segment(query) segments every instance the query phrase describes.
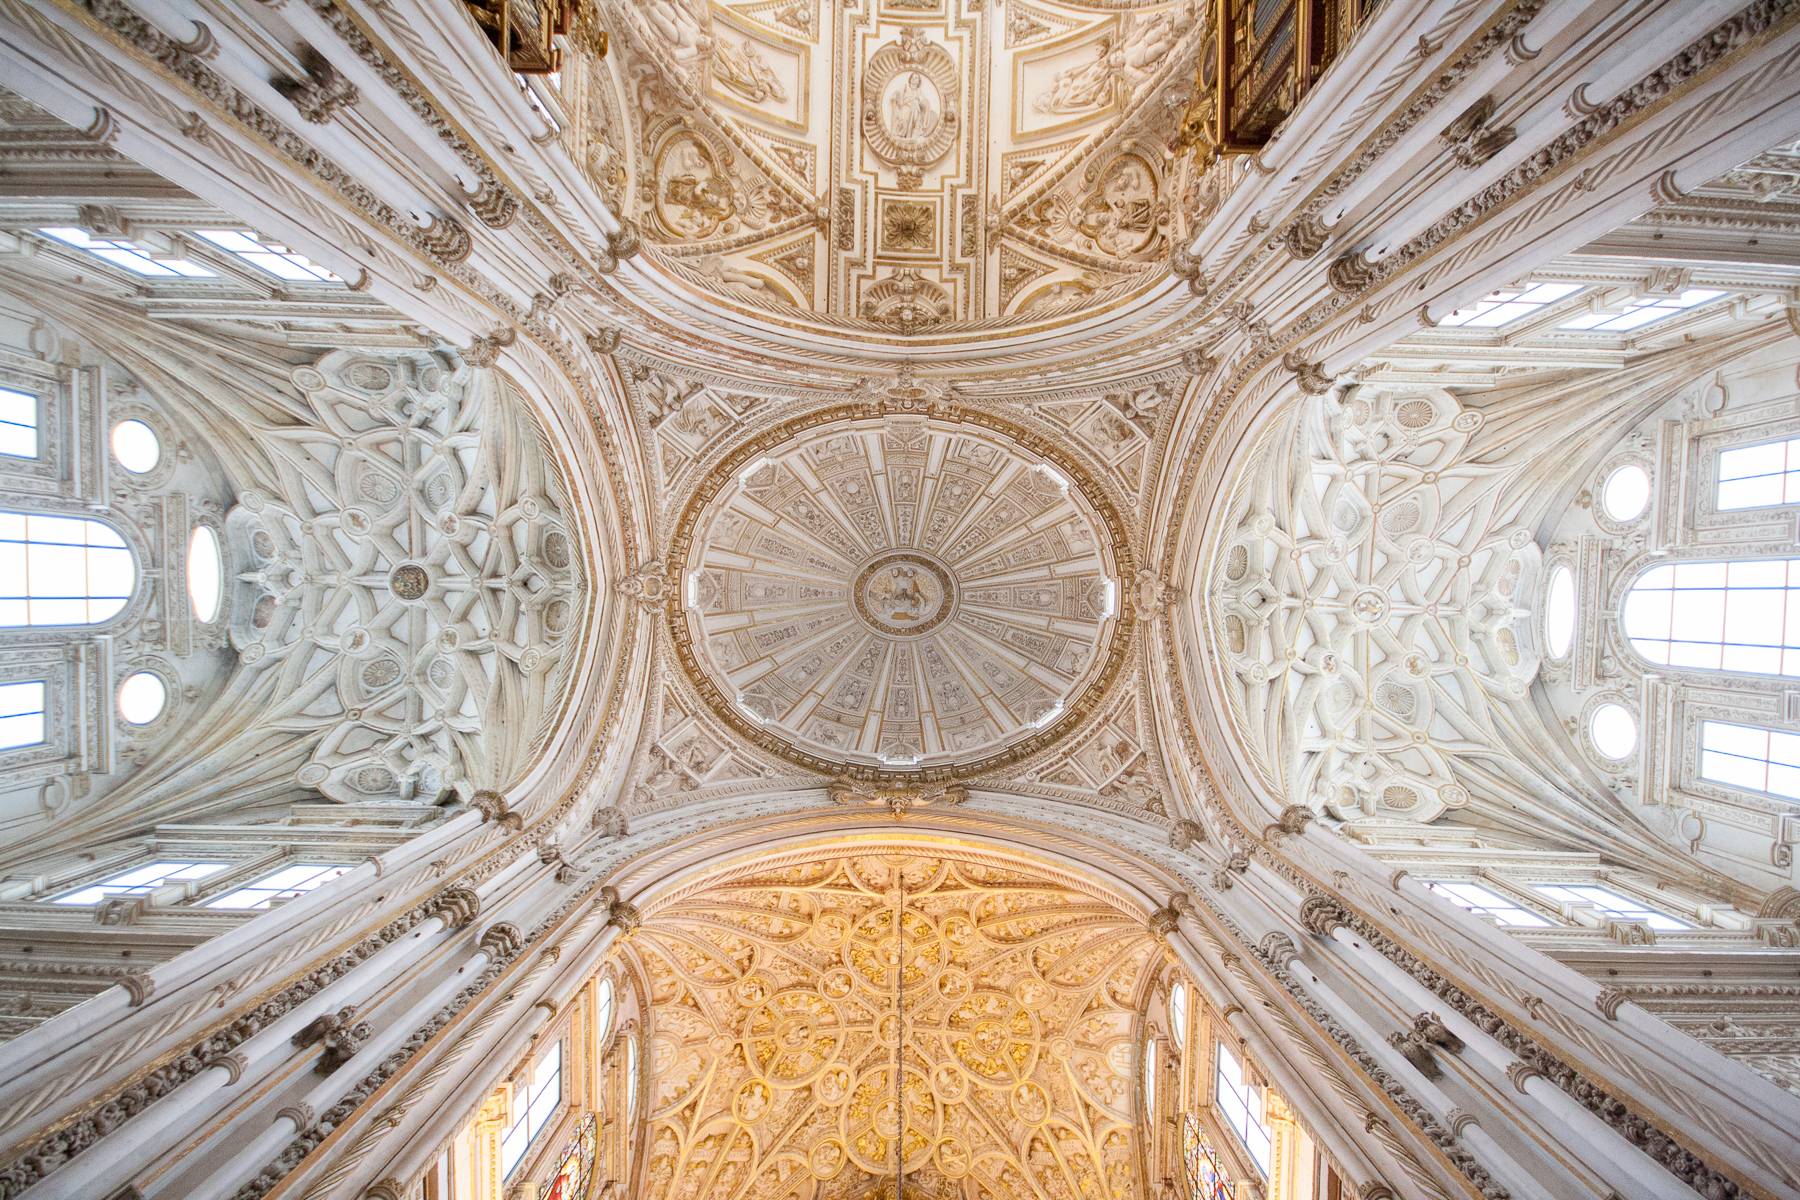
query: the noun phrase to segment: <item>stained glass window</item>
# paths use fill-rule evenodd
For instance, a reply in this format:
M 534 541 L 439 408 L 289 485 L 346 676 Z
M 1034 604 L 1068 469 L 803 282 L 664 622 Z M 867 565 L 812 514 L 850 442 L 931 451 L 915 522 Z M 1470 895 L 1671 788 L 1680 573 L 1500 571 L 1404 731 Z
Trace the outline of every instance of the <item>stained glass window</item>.
M 1195 1115 L 1185 1114 L 1183 1133 L 1183 1157 L 1187 1186 L 1187 1200 L 1233 1200 L 1230 1181 L 1216 1153 L 1206 1138 Z
M 585 1200 L 597 1145 L 597 1121 L 594 1114 L 588 1113 L 582 1119 L 558 1163 L 556 1170 L 539 1193 L 540 1200 Z

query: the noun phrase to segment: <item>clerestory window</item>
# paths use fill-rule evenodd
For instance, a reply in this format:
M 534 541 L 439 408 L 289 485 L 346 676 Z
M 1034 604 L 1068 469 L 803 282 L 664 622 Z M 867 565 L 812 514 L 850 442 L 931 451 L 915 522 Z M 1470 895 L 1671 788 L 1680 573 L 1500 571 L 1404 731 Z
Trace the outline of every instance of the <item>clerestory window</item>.
M 1757 792 L 1792 800 L 1800 800 L 1800 734 L 1761 727 L 1707 720 L 1701 723 L 1700 778 L 1749 791 Z
M 118 533 L 103 522 L 88 518 L 0 511 L 0 626 L 76 626 L 103 623 L 123 610 L 133 595 L 137 580 L 137 569 L 131 553 Z
M 1686 562 L 1654 566 L 1638 577 L 1626 596 L 1621 618 L 1622 629 L 1638 653 L 1651 663 L 1676 667 L 1770 675 L 1800 676 L 1800 559 L 1747 560 Z

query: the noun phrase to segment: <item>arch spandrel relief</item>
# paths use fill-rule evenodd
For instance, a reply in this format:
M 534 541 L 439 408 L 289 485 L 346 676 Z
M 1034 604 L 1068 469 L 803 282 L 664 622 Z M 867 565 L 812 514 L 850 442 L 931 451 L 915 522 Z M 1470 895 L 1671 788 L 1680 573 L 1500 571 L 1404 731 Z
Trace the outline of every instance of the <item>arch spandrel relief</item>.
M 818 858 L 709 886 L 647 916 L 627 948 L 649 986 L 652 1095 L 644 1185 L 655 1200 L 805 1196 L 849 1200 L 888 1194 L 897 1162 L 904 1168 L 907 1195 L 987 1200 L 1037 1195 L 1119 1198 L 1139 1195 L 1132 1083 L 1140 990 L 1158 951 L 1144 925 L 1088 893 L 971 855 L 894 853 Z
M 817 769 L 872 773 L 953 772 L 986 763 L 1087 713 L 1116 670 L 1131 623 L 1121 600 L 1130 552 L 1101 490 L 1034 452 L 999 426 L 931 416 L 847 414 L 755 441 L 729 457 L 686 507 L 670 561 L 680 576 L 670 626 L 683 662 L 717 714 L 762 745 Z
M 930 335 L 1050 327 L 1129 304 L 1164 278 L 1191 166 L 1172 150 L 1208 25 L 1182 0 L 1100 5 L 1052 0 L 1013 12 L 986 5 L 888 2 L 857 10 L 830 5 L 738 5 L 691 0 L 609 1 L 600 7 L 616 49 L 592 68 L 618 114 L 593 129 L 602 175 L 627 181 L 623 206 L 647 234 L 646 261 L 683 289 L 699 286 L 727 305 L 799 329 Z

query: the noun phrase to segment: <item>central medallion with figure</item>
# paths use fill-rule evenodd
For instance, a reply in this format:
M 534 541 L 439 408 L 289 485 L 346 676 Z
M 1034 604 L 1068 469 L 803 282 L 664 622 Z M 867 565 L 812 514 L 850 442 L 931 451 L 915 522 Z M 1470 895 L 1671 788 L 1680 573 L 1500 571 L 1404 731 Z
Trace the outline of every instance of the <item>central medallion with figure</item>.
M 872 628 L 889 636 L 914 637 L 930 633 L 950 617 L 956 605 L 955 586 L 948 569 L 916 551 L 896 551 L 877 556 L 861 569 L 852 590 L 856 612 Z
M 1038 749 L 1089 713 L 1123 657 L 1133 614 L 1120 603 L 1121 580 L 1133 578 L 1129 544 L 1103 491 L 1070 460 L 1052 460 L 1000 418 L 961 411 L 954 418 L 857 406 L 821 412 L 755 438 L 726 455 L 685 508 L 669 555 L 680 571 L 680 603 L 668 609 L 675 650 L 714 712 L 762 747 L 831 774 L 883 779 L 918 772 L 950 777 Z

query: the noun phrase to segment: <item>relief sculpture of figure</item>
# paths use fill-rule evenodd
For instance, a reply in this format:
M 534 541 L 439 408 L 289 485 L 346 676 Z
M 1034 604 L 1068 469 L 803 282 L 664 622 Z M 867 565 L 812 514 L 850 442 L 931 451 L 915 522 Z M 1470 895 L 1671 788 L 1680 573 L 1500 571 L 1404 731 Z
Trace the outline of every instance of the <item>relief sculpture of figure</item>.
M 1102 37 L 1097 45 L 1094 60 L 1061 70 L 1054 77 L 1048 91 L 1035 98 L 1034 107 L 1040 112 L 1050 114 L 1069 114 L 1093 111 L 1111 103 L 1124 68 L 1124 57 L 1112 37 Z
M 713 40 L 708 30 L 708 18 L 705 0 L 640 0 L 639 10 L 651 27 L 661 38 L 677 62 L 684 63 L 706 56 L 712 49 Z
M 722 41 L 712 56 L 713 76 L 722 86 L 753 103 L 768 100 L 785 101 L 788 97 L 787 89 L 772 67 L 763 59 L 756 45 L 747 37 L 742 37 L 736 47 Z
M 914 71 L 908 74 L 905 80 L 888 101 L 890 135 L 900 142 L 915 142 L 928 140 L 936 134 L 940 126 L 938 107 L 933 90 L 926 87 L 926 80 L 920 72 Z

